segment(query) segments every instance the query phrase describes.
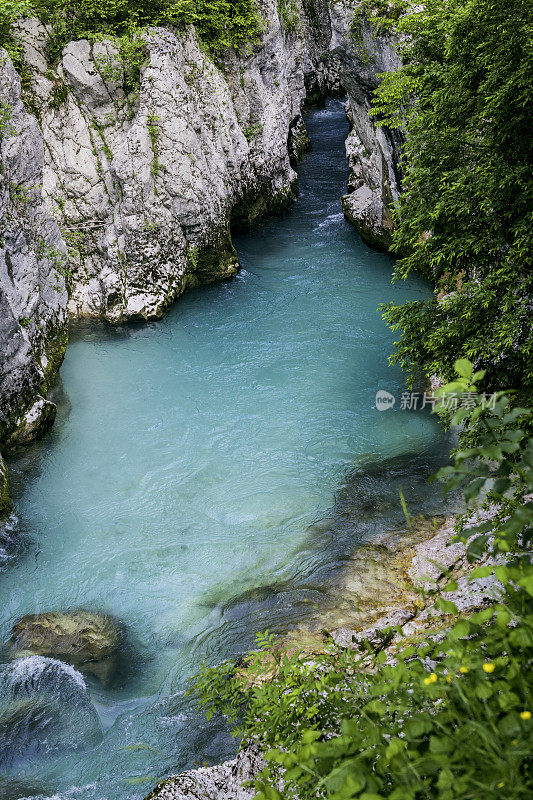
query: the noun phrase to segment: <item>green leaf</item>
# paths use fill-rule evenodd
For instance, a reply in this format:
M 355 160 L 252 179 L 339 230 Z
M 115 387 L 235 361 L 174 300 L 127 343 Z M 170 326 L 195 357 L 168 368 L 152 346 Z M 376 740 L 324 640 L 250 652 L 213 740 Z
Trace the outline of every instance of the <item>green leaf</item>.
M 450 752 L 453 748 L 453 744 L 449 737 L 445 736 L 440 736 L 432 735 L 430 738 L 429 748 L 431 753 L 438 754 L 446 754 Z
M 456 605 L 453 602 L 445 600 L 442 598 L 438 598 L 435 602 L 435 606 L 441 609 L 445 613 L 457 614 L 458 612 Z
M 473 366 L 471 362 L 466 359 L 459 359 L 455 361 L 454 366 L 457 373 L 462 377 L 468 380 L 472 379 L 473 371 Z

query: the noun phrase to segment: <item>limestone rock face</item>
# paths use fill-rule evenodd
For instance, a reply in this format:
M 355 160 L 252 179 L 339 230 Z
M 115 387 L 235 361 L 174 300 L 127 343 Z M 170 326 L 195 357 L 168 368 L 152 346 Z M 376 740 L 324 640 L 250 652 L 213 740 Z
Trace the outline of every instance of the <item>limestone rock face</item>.
M 329 4 L 322 0 L 297 5 L 300 23 L 291 30 L 280 20 L 276 0 L 261 0 L 260 11 L 265 24 L 260 40 L 240 55 L 230 49 L 219 56 L 218 67 L 204 52 L 193 28 L 180 33 L 158 27 L 143 34 L 144 64 L 135 78 L 112 42 L 71 41 L 64 49 L 61 61 L 55 72 L 46 65 L 46 28 L 36 20 L 25 21 L 19 32 L 33 75 L 33 86 L 46 148 L 43 188 L 65 230 L 71 251 L 72 289 L 68 308 L 74 317 L 103 317 L 112 322 L 158 317 L 188 287 L 233 275 L 238 267 L 228 226 L 242 227 L 288 202 L 296 192 L 295 161 L 308 144 L 301 112 L 302 104 L 332 91 L 348 93 L 348 113 L 354 126 L 347 145 L 351 171 L 350 192 L 343 202 L 345 212 L 372 245 L 387 248 L 393 225 L 386 205 L 397 196 L 396 150 L 390 135 L 375 127 L 368 116 L 371 94 L 380 79 L 376 76 L 398 64 L 389 42 L 361 23 L 364 52 L 353 42 L 352 24 L 358 4 Z
M 360 15 L 358 2 L 336 3 L 331 6 L 332 35 L 330 49 L 332 65 L 348 95 L 347 112 L 352 128 L 346 143 L 346 149 L 350 168 L 349 193 L 342 198 L 342 206 L 346 217 L 357 229 L 364 240 L 374 248 L 386 251 L 390 249 L 394 227 L 389 205 L 397 200 L 400 189 L 400 178 L 398 166 L 401 142 L 399 134 L 384 128 L 378 128 L 369 114 L 372 94 L 380 82 L 380 74 L 397 70 L 401 63 L 394 42 L 389 35 L 380 35 Z
M 81 670 L 96 675 L 105 686 L 112 680 L 117 664 L 117 660 L 123 636 L 120 624 L 112 617 L 83 610 L 69 612 L 54 612 L 26 615 L 16 622 L 12 628 L 10 644 L 12 657 L 18 658 L 32 654 L 59 658 Z
M 18 660 L 0 670 L 0 765 L 8 766 L 15 760 L 33 759 L 63 751 L 77 750 L 97 743 L 102 734 L 101 727 L 96 710 L 92 704 L 82 676 L 71 667 L 57 660 L 34 656 Z
M 67 294 L 65 283 L 66 249 L 59 228 L 43 195 L 44 143 L 36 118 L 26 112 L 21 100 L 20 80 L 5 52 L 0 50 L 0 245 L 0 442 L 14 431 L 20 419 L 32 408 L 31 424 L 26 425 L 26 436 L 39 435 L 42 429 L 38 418 L 41 413 L 49 419 L 51 411 L 46 404 L 34 405 L 58 372 L 66 344 Z
M 284 205 L 295 195 L 297 177 L 289 161 L 292 138 L 302 139 L 301 105 L 305 95 L 302 43 L 292 46 L 281 31 L 275 0 L 264 0 L 263 11 L 267 24 L 259 44 L 242 56 L 230 51 L 222 55 L 220 69 L 207 57 L 192 28 L 182 34 L 159 28 L 143 33 L 145 61 L 135 88 L 127 66 L 111 43 L 70 42 L 66 47 L 56 73 L 43 69 L 45 30 L 36 20 L 24 25 L 23 40 L 34 65 L 33 82 L 46 147 L 45 192 L 64 226 L 74 256 L 71 266 L 73 278 L 69 309 L 74 317 L 103 317 L 112 322 L 157 317 L 188 287 L 233 275 L 239 266 L 229 232 L 229 224 L 247 225 L 260 215 Z

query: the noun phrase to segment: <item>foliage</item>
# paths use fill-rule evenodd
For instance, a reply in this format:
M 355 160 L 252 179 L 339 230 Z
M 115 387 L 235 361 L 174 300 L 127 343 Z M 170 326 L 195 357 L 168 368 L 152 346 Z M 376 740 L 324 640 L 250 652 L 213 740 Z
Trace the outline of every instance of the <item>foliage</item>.
M 369 64 L 371 60 L 363 38 L 362 27 L 365 18 L 362 13 L 358 8 L 354 13 L 349 28 L 349 38 L 354 52 L 357 58 L 364 64 Z
M 395 213 L 398 226 L 394 247 L 403 257 L 396 267 L 396 278 L 405 278 L 413 269 L 428 277 L 436 287 L 434 299 L 384 307 L 384 316 L 391 326 L 402 333 L 392 360 L 400 363 L 413 381 L 421 371 L 426 377 L 436 374 L 450 381 L 455 359 L 462 356 L 487 372 L 487 388 L 510 387 L 529 399 L 533 390 L 533 334 L 530 320 L 533 283 L 532 245 L 533 187 L 529 165 L 532 161 L 529 108 L 533 77 L 533 49 L 531 37 L 533 7 L 523 0 L 429 0 L 400 17 L 395 28 L 402 37 L 403 68 L 385 77 L 376 94 L 373 112 L 388 127 L 401 129 L 406 140 L 403 150 L 403 191 Z
M 263 125 L 260 123 L 251 121 L 248 125 L 243 128 L 243 132 L 245 137 L 248 142 L 250 142 L 256 137 L 260 136 L 263 130 Z
M 42 20 L 51 24 L 54 34 L 50 42 L 50 60 L 57 59 L 63 46 L 70 40 L 85 38 L 92 40 L 100 36 L 117 37 L 125 41 L 132 38 L 132 34 L 148 26 L 171 25 L 181 30 L 191 24 L 195 26 L 200 38 L 212 53 L 231 46 L 239 48 L 255 37 L 259 29 L 259 20 L 253 0 L 48 0 L 32 0 L 31 7 Z M 14 19 L 17 15 L 17 4 L 30 8 L 30 0 L 7 0 L 6 19 Z
M 193 24 L 201 41 L 213 58 L 221 51 L 229 47 L 241 48 L 254 42 L 261 27 L 254 0 L 139 0 L 0 0 L 0 45 L 6 48 L 23 82 L 23 88 L 31 91 L 31 75 L 24 61 L 22 48 L 14 32 L 14 24 L 20 17 L 37 16 L 48 25 L 51 32 L 47 44 L 47 57 L 52 66 L 59 61 L 64 47 L 70 40 L 87 39 L 91 41 L 110 40 L 116 45 L 117 55 L 97 56 L 97 67 L 106 80 L 122 80 L 131 112 L 138 88 L 141 69 L 145 62 L 145 47 L 143 32 L 146 27 L 161 25 L 173 26 L 180 31 Z M 53 98 L 54 107 L 60 107 L 63 97 L 56 92 Z
M 149 115 L 147 122 L 147 127 L 150 139 L 153 155 L 153 160 L 150 169 L 151 173 L 155 178 L 163 169 L 163 168 L 158 159 L 159 151 L 159 146 L 158 142 L 159 134 L 159 124 L 160 118 L 154 113 Z
M 297 3 L 293 0 L 278 0 L 277 5 L 279 18 L 286 32 L 296 32 L 300 26 L 300 18 Z
M 62 79 L 55 77 L 48 102 L 51 108 L 58 109 L 67 102 L 68 96 L 68 90 L 66 85 Z
M 60 278 L 63 278 L 68 287 L 72 279 L 72 273 L 69 267 L 68 258 L 68 254 L 54 245 L 48 244 L 44 238 L 38 235 L 35 242 L 36 246 L 35 250 L 37 257 L 47 261 L 54 270 L 54 283 L 52 287 L 57 293 L 61 293 L 64 288 Z
M 530 757 L 533 744 L 533 695 L 530 675 L 533 664 L 533 569 L 529 552 L 533 529 L 533 502 L 524 502 L 524 494 L 533 492 L 533 440 L 515 424 L 532 413 L 524 409 L 510 409 L 508 397 L 502 392 L 488 405 L 474 384 L 483 378 L 466 359 L 456 363 L 458 378 L 441 390 L 442 406 L 457 392 L 469 392 L 473 403 L 455 413 L 454 424 L 474 416 L 487 434 L 476 447 L 456 454 L 454 465 L 439 471 L 447 490 L 463 485 L 467 501 L 498 501 L 503 507 L 495 521 L 459 531 L 472 561 L 506 552 L 506 564 L 490 563 L 474 569 L 471 578 L 485 577 L 494 571 L 505 590 L 499 603 L 469 617 L 460 616 L 452 602 L 441 599 L 437 602 L 450 619 L 447 631 L 428 636 L 420 643 L 398 645 L 396 664 L 387 664 L 384 650 L 374 656 L 374 671 L 361 670 L 361 656 L 354 650 L 337 651 L 311 657 L 279 654 L 269 636 L 258 637 L 259 650 L 251 656 L 246 673 L 227 662 L 216 668 L 204 667 L 193 684 L 206 713 L 224 712 L 245 743 L 256 740 L 267 755 L 267 767 L 254 782 L 259 800 L 281 800 L 288 797 L 375 800 L 474 800 L 478 798 L 528 798 L 533 792 L 533 774 Z
M 357 21 L 367 20 L 376 33 L 383 33 L 388 32 L 394 29 L 398 21 L 406 9 L 406 4 L 405 0 L 359 0 L 357 9 L 354 13 L 354 22 Z
M 13 34 L 13 23 L 17 20 L 31 15 L 33 11 L 31 0 L 0 0 L 0 46 L 6 50 L 21 78 L 22 87 L 25 91 L 29 88 L 30 76 L 28 68 L 24 60 L 23 51 L 20 43 Z
M 0 46 L 4 47 L 9 46 L 12 40 L 11 37 L 12 36 L 11 27 L 14 20 L 28 16 L 32 13 L 32 5 L 31 0 L 3 0 L 0 4 Z
M 0 143 L 4 137 L 16 135 L 17 130 L 13 123 L 13 110 L 9 103 L 5 101 L 0 101 Z

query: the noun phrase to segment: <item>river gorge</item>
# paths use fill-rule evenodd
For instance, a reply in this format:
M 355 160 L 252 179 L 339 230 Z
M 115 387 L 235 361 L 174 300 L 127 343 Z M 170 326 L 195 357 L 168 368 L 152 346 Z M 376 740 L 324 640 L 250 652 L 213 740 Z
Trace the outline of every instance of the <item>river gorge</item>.
M 392 259 L 369 248 L 345 219 L 339 204 L 348 176 L 344 142 L 349 131 L 342 102 L 331 100 L 305 118 L 313 147 L 298 168 L 300 193 L 291 208 L 233 239 L 243 268 L 231 281 L 191 290 L 159 321 L 114 328 L 98 323 L 75 323 L 54 400 L 58 403 L 57 423 L 45 439 L 9 457 L 12 494 L 27 546 L 0 577 L 0 633 L 6 643 L 13 622 L 25 614 L 81 608 L 113 615 L 126 627 L 124 650 L 113 684 L 104 688 L 94 677 L 87 678 L 101 728 L 96 742 L 79 743 L 80 729 L 66 730 L 63 753 L 36 752 L 2 765 L 5 778 L 36 782 L 32 795 L 74 800 L 140 800 L 163 775 L 233 755 L 236 746 L 219 721 L 203 721 L 183 691 L 203 658 L 212 663 L 244 653 L 259 630 L 285 630 L 320 605 L 320 586 L 330 580 L 356 546 L 403 522 L 398 490 L 401 485 L 413 513 L 433 513 L 440 505 L 437 489 L 426 486 L 425 479 L 447 455 L 448 439 L 427 411 L 401 410 L 399 399 L 404 386 L 400 370 L 387 365 L 393 337 L 376 309 L 381 302 L 427 297 L 432 288 L 418 277 L 391 286 Z M 364 489 L 358 503 L 353 499 L 345 534 L 335 521 L 335 496 L 349 482 Z M 398 398 L 395 408 L 379 412 L 374 397 L 381 388 Z M 382 463 L 373 480 L 348 476 L 371 461 Z

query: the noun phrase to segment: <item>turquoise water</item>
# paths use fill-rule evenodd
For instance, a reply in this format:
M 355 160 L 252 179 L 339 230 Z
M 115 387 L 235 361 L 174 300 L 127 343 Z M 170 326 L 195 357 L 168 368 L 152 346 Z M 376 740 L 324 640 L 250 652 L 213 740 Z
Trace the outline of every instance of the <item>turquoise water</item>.
M 98 325 L 78 327 L 73 333 L 62 370 L 58 420 L 49 437 L 10 462 L 17 509 L 30 544 L 0 578 L 0 639 L 6 642 L 13 621 L 25 613 L 81 607 L 113 613 L 128 626 L 129 648 L 119 685 L 106 690 L 89 680 L 91 692 L 106 732 L 101 744 L 83 753 L 10 766 L 11 773 L 42 783 L 44 795 L 79 800 L 139 800 L 160 777 L 198 762 L 232 754 L 234 745 L 219 722 L 208 725 L 197 717 L 183 694 L 185 680 L 205 657 L 212 661 L 244 651 L 256 630 L 287 626 L 307 609 L 322 580 L 336 570 L 352 547 L 401 520 L 396 484 L 403 480 L 417 511 L 434 507 L 434 496 L 424 483 L 428 470 L 447 446 L 442 432 L 428 415 L 395 409 L 379 413 L 373 403 L 378 388 L 401 395 L 402 375 L 386 363 L 394 340 L 376 310 L 381 301 L 425 298 L 431 289 L 419 278 L 391 286 L 392 259 L 367 248 L 343 218 L 338 201 L 348 180 L 344 148 L 347 127 L 341 103 L 332 101 L 307 119 L 313 147 L 299 169 L 301 195 L 290 210 L 235 240 L 243 268 L 235 280 L 189 292 L 160 322 L 115 329 Z M 353 467 L 372 458 L 383 464 L 383 476 L 349 484 L 364 487 L 359 514 L 347 524 L 331 522 L 339 512 L 338 492 Z

